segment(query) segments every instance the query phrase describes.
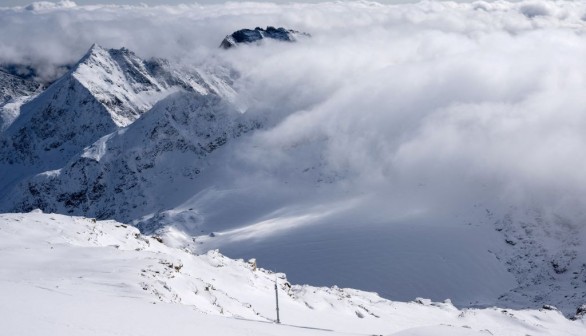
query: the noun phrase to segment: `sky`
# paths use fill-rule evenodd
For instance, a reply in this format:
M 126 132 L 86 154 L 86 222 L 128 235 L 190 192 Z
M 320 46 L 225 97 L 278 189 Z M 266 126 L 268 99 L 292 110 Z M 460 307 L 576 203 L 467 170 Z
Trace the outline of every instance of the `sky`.
M 225 0 L 77 0 L 74 2 L 79 5 L 110 4 L 131 5 L 146 4 L 150 5 L 165 4 L 169 5 L 178 4 L 188 4 L 192 3 L 207 4 L 216 4 L 229 2 Z M 25 6 L 36 1 L 28 0 L 2 0 L 2 6 Z M 296 1 L 288 0 L 255 0 L 255 2 L 269 2 L 278 3 L 301 2 L 311 3 L 316 2 L 324 2 L 328 0 L 294 0 Z M 398 3 L 415 2 L 415 0 L 379 0 L 376 2 L 385 3 Z

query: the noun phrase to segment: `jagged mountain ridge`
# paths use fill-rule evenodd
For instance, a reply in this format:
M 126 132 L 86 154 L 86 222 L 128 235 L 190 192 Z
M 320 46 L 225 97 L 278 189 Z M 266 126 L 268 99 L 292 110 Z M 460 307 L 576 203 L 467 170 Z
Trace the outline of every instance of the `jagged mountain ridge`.
M 198 69 L 175 69 L 168 61 L 161 59 L 143 60 L 127 49 L 105 49 L 95 44 L 72 70 L 24 108 L 24 114 L 10 130 L 17 133 L 11 137 L 10 131 L 4 138 L 4 159 L 8 166 L 30 165 L 39 164 L 38 175 L 33 173 L 31 178 L 15 179 L 3 201 L 6 207 L 15 210 L 41 208 L 47 211 L 82 214 L 90 213 L 99 218 L 115 218 L 130 220 L 134 209 L 141 208 L 143 212 L 159 206 L 168 197 L 159 191 L 167 185 L 177 186 L 187 180 L 192 180 L 206 165 L 201 159 L 232 138 L 260 126 L 257 122 L 246 120 L 239 111 L 241 107 L 232 104 L 235 94 L 230 85 L 230 76 L 221 70 L 215 73 L 207 73 Z M 178 157 L 184 157 L 179 165 L 171 167 L 162 164 L 171 155 L 175 163 Z M 157 102 L 160 102 L 143 118 L 139 118 Z
M 167 61 L 159 59 L 144 61 L 127 49 L 106 49 L 94 44 L 90 50 L 71 71 L 57 81 L 35 99 L 22 106 L 21 115 L 6 131 L 1 140 L 2 147 L 0 158 L 1 162 L 12 164 L 22 163 L 27 165 L 42 164 L 44 169 L 54 169 L 92 143 L 101 137 L 133 122 L 160 100 L 169 94 L 181 89 L 194 91 L 204 94 L 229 90 L 229 85 L 217 86 L 222 81 L 214 78 L 207 84 L 206 79 L 197 72 L 180 72 L 171 68 Z
M 240 113 L 232 104 L 213 94 L 205 95 L 194 92 L 179 92 L 171 95 L 157 104 L 137 121 L 128 127 L 103 137 L 59 170 L 40 174 L 18 186 L 10 198 L 15 202 L 9 207 L 23 211 L 38 208 L 51 212 L 79 214 L 86 214 L 99 218 L 118 218 L 127 221 L 149 213 L 155 208 L 168 208 L 179 202 L 174 195 L 184 195 L 188 185 L 207 167 L 206 157 L 229 141 L 261 126 L 260 122 Z
M 16 107 L 14 120 L 6 130 L 0 134 L 0 197 L 8 195 L 11 189 L 21 180 L 45 171 L 58 169 L 88 146 L 102 137 L 134 122 L 157 102 L 176 91 L 184 90 L 204 94 L 213 93 L 231 100 L 236 95 L 230 86 L 230 72 L 224 70 L 213 73 L 193 68 L 185 68 L 174 65 L 163 59 L 153 59 L 146 61 L 127 49 L 106 49 L 94 44 L 83 58 L 67 73 L 37 96 Z

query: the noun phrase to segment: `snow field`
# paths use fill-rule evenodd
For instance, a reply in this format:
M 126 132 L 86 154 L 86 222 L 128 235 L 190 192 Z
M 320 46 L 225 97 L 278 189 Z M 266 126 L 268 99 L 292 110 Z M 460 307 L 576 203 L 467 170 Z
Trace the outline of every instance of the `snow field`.
M 98 221 L 88 218 L 34 212 L 27 214 L 0 214 L 0 262 L 3 266 L 0 272 L 0 315 L 3 321 L 3 331 L 8 335 L 135 335 L 157 334 L 191 335 L 195 333 L 219 335 L 318 335 L 322 334 L 451 335 L 583 335 L 586 328 L 584 320 L 570 321 L 556 310 L 508 310 L 497 308 L 459 310 L 448 301 L 441 304 L 420 298 L 414 302 L 392 302 L 372 293 L 349 289 L 288 285 L 285 275 L 260 268 L 254 271 L 246 261 L 229 259 L 216 251 L 194 256 L 190 251 L 169 247 L 159 242 L 160 238 L 143 236 L 135 228 L 113 221 Z M 282 325 L 274 324 L 274 280 L 278 282 Z

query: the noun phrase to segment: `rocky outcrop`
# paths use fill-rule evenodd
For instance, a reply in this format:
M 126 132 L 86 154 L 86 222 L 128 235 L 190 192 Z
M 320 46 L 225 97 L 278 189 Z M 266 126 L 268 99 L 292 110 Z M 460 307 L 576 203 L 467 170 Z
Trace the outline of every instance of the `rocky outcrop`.
M 293 30 L 289 30 L 281 27 L 277 28 L 269 26 L 265 29 L 258 27 L 252 30 L 250 29 L 241 29 L 227 36 L 220 45 L 221 48 L 228 49 L 236 46 L 240 44 L 246 44 L 257 43 L 265 39 L 269 39 L 287 42 L 294 42 L 303 37 L 310 37 L 310 34 Z
M 34 81 L 13 75 L 0 69 L 0 133 L 10 126 L 11 123 L 19 116 L 20 110 L 20 106 L 26 99 L 28 97 L 32 95 L 39 89 L 40 85 Z

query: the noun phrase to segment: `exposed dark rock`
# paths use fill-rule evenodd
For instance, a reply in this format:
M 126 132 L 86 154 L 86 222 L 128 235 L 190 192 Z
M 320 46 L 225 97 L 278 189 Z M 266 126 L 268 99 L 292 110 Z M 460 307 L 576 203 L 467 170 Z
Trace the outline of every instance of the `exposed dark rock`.
M 552 305 L 547 305 L 547 304 L 542 306 L 542 310 L 558 311 L 558 308 Z
M 575 316 L 571 319 L 576 320 L 582 318 L 585 316 L 586 316 L 586 304 L 583 304 L 577 308 Z
M 271 39 L 280 41 L 291 42 L 297 41 L 299 37 L 310 37 L 310 34 L 293 30 L 288 30 L 281 27 L 277 28 L 269 26 L 265 29 L 258 27 L 252 30 L 250 29 L 241 29 L 227 36 L 222 42 L 220 46 L 221 48 L 228 49 L 244 43 L 245 44 L 256 43 L 264 39 Z

